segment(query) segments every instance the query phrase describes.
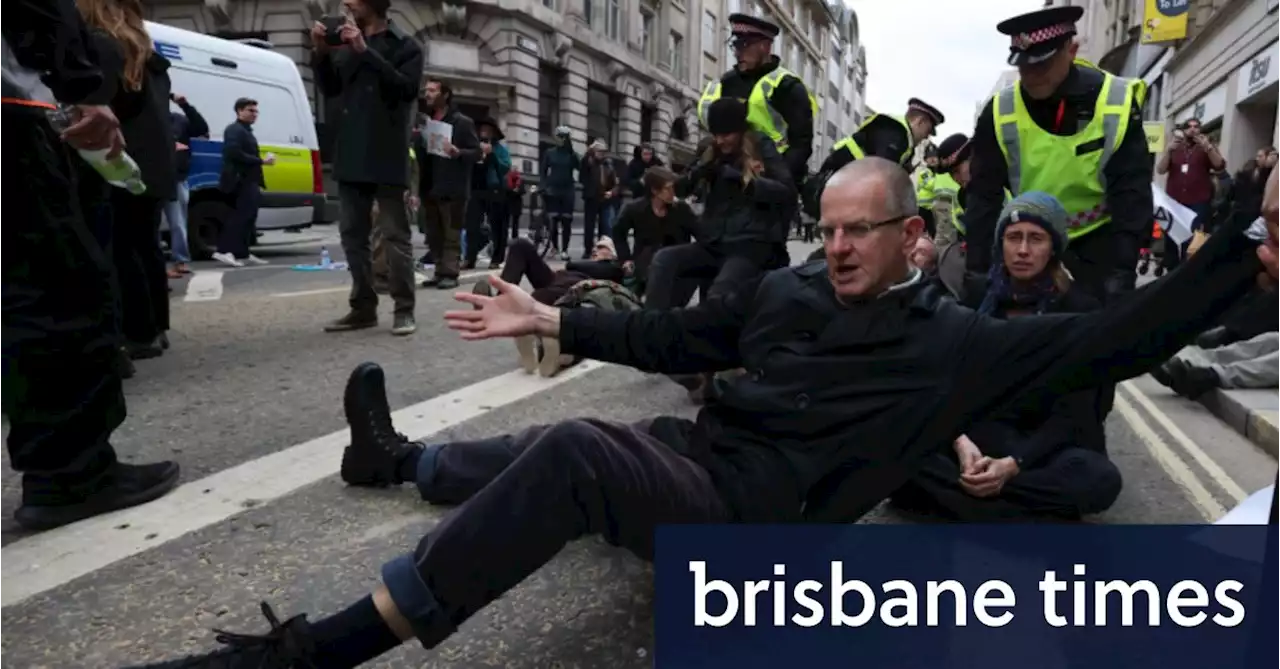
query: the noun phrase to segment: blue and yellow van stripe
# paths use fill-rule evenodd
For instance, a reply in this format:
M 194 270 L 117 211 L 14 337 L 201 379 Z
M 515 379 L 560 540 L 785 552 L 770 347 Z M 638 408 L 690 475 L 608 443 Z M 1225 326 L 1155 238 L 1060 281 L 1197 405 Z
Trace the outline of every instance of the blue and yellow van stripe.
M 276 158 L 276 164 L 262 167 L 266 183 L 265 194 L 309 194 L 314 192 L 314 176 L 311 151 L 304 148 L 269 145 L 259 146 L 261 157 L 271 152 Z M 223 142 L 219 140 L 193 140 L 190 145 L 191 155 L 191 167 L 188 179 L 188 186 L 193 191 L 206 188 L 217 188 L 221 171 Z

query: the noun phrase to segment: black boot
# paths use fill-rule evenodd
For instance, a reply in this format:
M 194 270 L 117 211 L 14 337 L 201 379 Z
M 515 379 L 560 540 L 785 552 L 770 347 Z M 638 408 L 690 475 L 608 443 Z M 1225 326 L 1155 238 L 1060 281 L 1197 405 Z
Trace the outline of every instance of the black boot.
M 342 479 L 351 485 L 384 487 L 405 482 L 396 472 L 400 462 L 418 449 L 417 445 L 410 443 L 406 437 L 395 432 L 385 391 L 385 377 L 382 369 L 376 363 L 366 362 L 357 366 L 349 378 L 344 395 L 344 408 L 351 434 L 351 444 L 344 451 L 341 469 Z
M 1225 327 L 1219 326 L 1204 332 L 1196 338 L 1195 344 L 1201 348 L 1206 349 L 1218 348 L 1238 341 L 1239 337 Z
M 15 519 L 22 527 L 32 530 L 47 530 L 98 515 L 143 504 L 167 494 L 177 485 L 181 468 L 174 462 L 164 461 L 148 464 L 113 463 L 101 478 L 91 483 L 71 485 L 31 475 L 24 475 L 22 505 L 15 511 Z
M 1212 369 L 1192 366 L 1178 358 L 1173 358 L 1165 363 L 1163 367 L 1169 378 L 1168 386 L 1178 394 L 1189 399 L 1195 400 L 1219 385 L 1218 377 Z
M 127 669 L 303 669 L 317 666 L 316 645 L 312 638 L 310 626 L 302 614 L 281 623 L 265 602 L 260 606 L 272 629 L 265 635 L 241 634 L 215 630 L 217 640 L 227 647 L 208 654 L 159 663 L 133 666 Z

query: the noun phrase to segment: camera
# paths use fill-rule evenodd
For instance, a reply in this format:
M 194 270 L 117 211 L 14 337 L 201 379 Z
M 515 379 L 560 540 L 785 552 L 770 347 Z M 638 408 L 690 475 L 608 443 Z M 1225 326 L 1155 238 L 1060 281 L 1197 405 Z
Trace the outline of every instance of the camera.
M 340 46 L 344 43 L 341 34 L 341 29 L 347 22 L 347 17 L 341 15 L 325 16 L 319 20 L 326 27 L 325 42 L 330 46 Z

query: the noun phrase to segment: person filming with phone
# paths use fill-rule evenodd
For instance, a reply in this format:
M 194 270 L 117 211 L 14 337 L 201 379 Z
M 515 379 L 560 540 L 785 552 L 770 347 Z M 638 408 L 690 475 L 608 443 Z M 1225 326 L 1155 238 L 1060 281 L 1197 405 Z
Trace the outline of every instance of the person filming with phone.
M 342 0 L 343 16 L 326 16 L 312 26 L 311 37 L 313 52 L 311 62 L 319 92 L 337 102 L 340 109 L 333 139 L 333 173 L 341 202 L 340 235 L 352 278 L 349 313 L 325 326 L 326 331 L 335 332 L 376 327 L 378 299 L 375 291 L 370 242 L 375 201 L 380 213 L 376 222 L 384 239 L 389 275 L 389 291 L 394 303 L 392 334 L 409 335 L 416 331 L 414 274 L 410 226 L 404 201 L 410 173 L 410 127 L 423 69 L 423 49 L 413 37 L 387 18 L 391 0 Z
M 1225 169 L 1225 161 L 1218 149 L 1202 131 L 1202 124 L 1199 118 L 1190 118 L 1174 131 L 1172 140 L 1156 165 L 1156 171 L 1160 174 L 1167 174 L 1166 191 L 1174 200 L 1194 211 L 1197 219 L 1193 222 L 1193 229 L 1198 229 L 1204 225 L 1209 213 L 1214 194 L 1213 173 Z M 1162 258 L 1162 265 L 1168 270 L 1178 267 L 1184 249 L 1166 235 L 1164 239 L 1165 247 Z

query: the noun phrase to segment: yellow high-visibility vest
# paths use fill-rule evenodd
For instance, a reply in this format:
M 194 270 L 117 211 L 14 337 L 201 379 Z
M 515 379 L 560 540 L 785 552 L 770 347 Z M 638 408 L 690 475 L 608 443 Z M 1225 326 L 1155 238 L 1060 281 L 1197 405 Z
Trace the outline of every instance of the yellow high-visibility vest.
M 781 114 L 772 105 L 770 101 L 772 95 L 780 83 L 787 77 L 800 78 L 785 68 L 779 67 L 757 80 L 747 101 L 748 113 L 748 122 L 751 127 L 769 137 L 776 145 L 780 153 L 784 153 L 789 147 L 787 139 L 788 124 Z M 710 105 L 721 97 L 723 87 L 721 81 L 717 80 L 707 83 L 697 107 L 698 121 L 706 128 L 706 118 Z M 808 94 L 814 119 L 818 116 L 817 100 L 810 91 Z
M 1110 222 L 1111 214 L 1106 207 L 1106 165 L 1124 139 L 1134 107 L 1142 104 L 1146 90 L 1144 81 L 1126 79 L 1104 72 L 1104 83 L 1096 102 L 1095 112 L 1089 124 L 1071 136 L 1057 136 L 1040 128 L 1028 114 L 1018 82 L 997 93 L 992 104 L 994 125 L 998 143 L 1007 163 L 1010 190 L 1014 195 L 1030 191 L 1042 191 L 1054 195 L 1068 211 L 1068 237 L 1073 240 Z M 1080 146 L 1098 144 L 1098 150 L 1077 153 Z M 1094 67 L 1086 62 L 1078 62 L 1080 66 Z

